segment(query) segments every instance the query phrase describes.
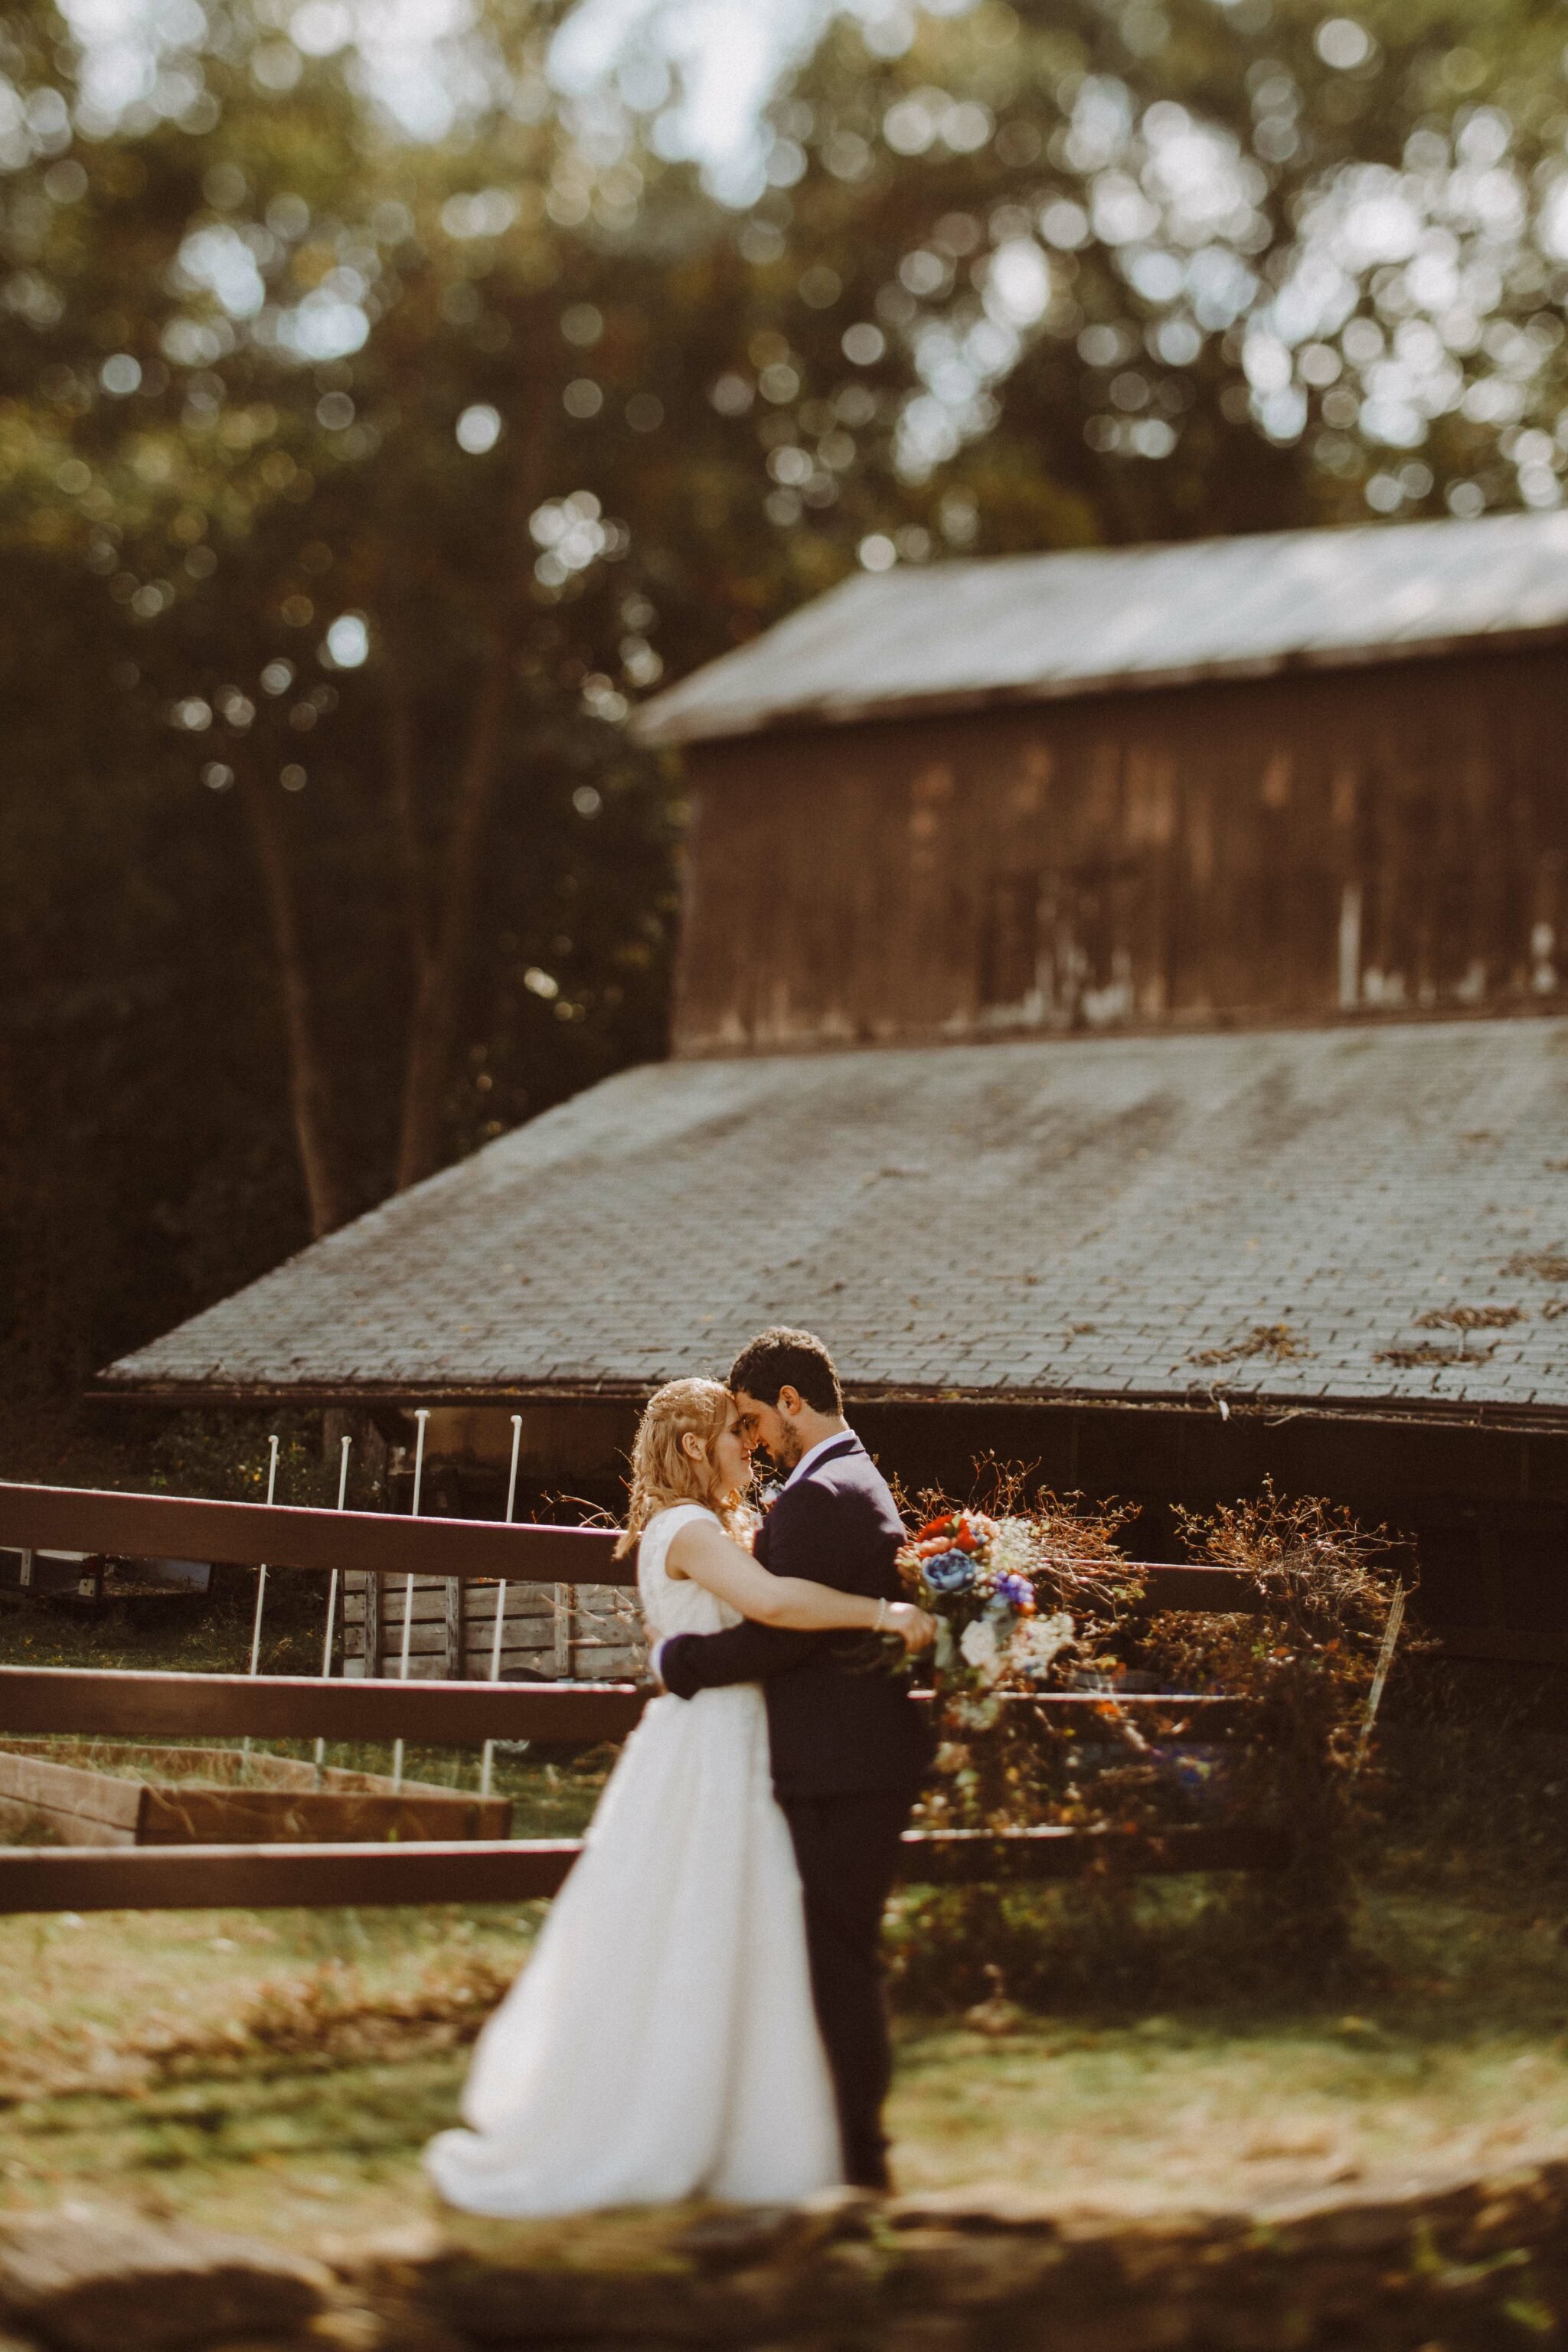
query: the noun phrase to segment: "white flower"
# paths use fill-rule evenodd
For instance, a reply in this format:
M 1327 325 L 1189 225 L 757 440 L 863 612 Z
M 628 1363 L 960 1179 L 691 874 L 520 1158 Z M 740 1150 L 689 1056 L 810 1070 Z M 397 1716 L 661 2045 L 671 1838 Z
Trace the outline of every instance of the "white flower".
M 989 1560 L 994 1570 L 1016 1572 L 1032 1580 L 1040 1564 L 1040 1549 L 1031 1521 L 1014 1518 L 998 1523 L 989 1546 Z
M 1002 1668 L 1003 1658 L 994 1624 L 987 1617 L 973 1621 L 961 1638 L 960 1647 L 963 1656 L 984 1683 L 989 1684 L 995 1680 Z
M 1025 1619 L 1016 1628 L 1010 1645 L 1011 1663 L 1021 1671 L 1033 1675 L 1043 1675 L 1061 1651 L 1073 1641 L 1075 1634 L 1073 1621 L 1066 1612 L 1047 1618 Z

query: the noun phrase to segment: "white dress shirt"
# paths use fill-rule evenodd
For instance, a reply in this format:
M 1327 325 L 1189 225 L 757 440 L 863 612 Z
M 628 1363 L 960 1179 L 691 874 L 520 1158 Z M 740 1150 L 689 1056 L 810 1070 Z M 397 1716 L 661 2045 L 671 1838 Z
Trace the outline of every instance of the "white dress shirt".
M 804 1454 L 784 1483 L 783 1491 L 786 1491 L 807 1475 L 812 1465 L 821 1454 L 854 1433 L 847 1426 L 817 1442 Z

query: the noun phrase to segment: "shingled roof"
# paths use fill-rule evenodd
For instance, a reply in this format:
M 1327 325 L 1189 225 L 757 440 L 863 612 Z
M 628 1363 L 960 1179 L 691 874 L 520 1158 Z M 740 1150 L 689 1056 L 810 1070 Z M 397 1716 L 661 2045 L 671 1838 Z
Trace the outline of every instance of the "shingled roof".
M 1488 642 L 1531 643 L 1568 630 L 1568 511 L 1241 536 L 1175 545 L 1071 551 L 897 568 L 883 574 L 858 573 L 746 646 L 712 662 L 641 707 L 632 725 L 643 740 L 662 743 L 739 736 L 782 725 L 827 724 L 1272 673 L 1289 667 L 1331 668 L 1441 654 Z
M 653 1065 L 614 1077 L 383 1206 L 107 1372 L 108 1389 L 175 1395 L 505 1396 L 640 1390 L 675 1372 L 719 1367 L 759 1324 L 784 1318 L 822 1330 L 856 1391 L 1166 1397 L 1227 1387 L 1235 1394 L 1568 1414 L 1568 1020 L 1521 1019 L 1142 1039 L 1068 1040 Z

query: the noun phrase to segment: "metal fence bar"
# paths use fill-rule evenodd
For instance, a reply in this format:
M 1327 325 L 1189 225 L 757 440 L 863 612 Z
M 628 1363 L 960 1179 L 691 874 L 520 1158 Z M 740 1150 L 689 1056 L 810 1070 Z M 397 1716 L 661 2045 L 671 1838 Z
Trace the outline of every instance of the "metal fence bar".
M 509 1581 L 503 1578 L 499 1586 L 495 1607 L 489 1674 L 491 1684 L 500 1679 Z M 519 1466 L 522 1418 L 520 1413 L 510 1415 L 513 1434 L 505 1517 L 508 1526 L 513 1522 Z M 495 1742 L 493 1738 L 486 1740 L 481 1759 L 480 1798 L 489 1798 L 491 1790 Z
M 429 1412 L 428 1409 L 418 1409 L 416 1416 L 417 1426 L 416 1462 L 411 1518 L 417 1522 L 420 1514 L 425 1446 Z M 412 1633 L 415 1576 L 411 1571 L 405 1580 L 399 1682 L 407 1682 Z M 404 1775 L 405 1740 L 400 1735 L 395 1742 L 393 1769 L 394 1792 L 401 1789 Z
M 332 1649 L 341 1572 L 335 1566 L 331 1572 L 323 1645 L 321 1673 L 322 1680 L 331 1678 Z M 341 1442 L 340 1480 L 336 1508 L 340 1514 L 344 1510 L 352 1437 L 345 1433 Z M 325 1737 L 318 1737 L 314 1759 L 318 1783 L 324 1769 L 326 1744 Z
M 258 1577 L 248 1671 L 252 1677 L 258 1674 L 260 1647 L 267 1587 L 268 1564 L 264 1561 L 258 1564 Z M 279 1445 L 279 1437 L 274 1433 L 268 1438 L 269 1454 L 268 1479 L 267 1506 L 269 1509 L 274 1503 Z M 247 1758 L 251 1749 L 249 1738 L 245 1740 L 242 1753 Z

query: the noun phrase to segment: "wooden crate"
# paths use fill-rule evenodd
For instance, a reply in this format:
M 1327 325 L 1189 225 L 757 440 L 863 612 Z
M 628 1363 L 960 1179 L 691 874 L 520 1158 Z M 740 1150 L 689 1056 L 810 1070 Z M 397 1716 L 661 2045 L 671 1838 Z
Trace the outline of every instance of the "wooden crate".
M 647 1655 L 641 1615 L 634 1595 L 616 1586 L 519 1581 L 506 1585 L 500 1662 L 502 1675 L 520 1669 L 553 1680 L 635 1681 L 645 1672 Z M 493 1653 L 497 1582 L 417 1575 L 414 1580 L 407 1679 L 489 1679 Z M 343 1619 L 344 1672 L 353 1676 L 398 1677 L 401 1663 L 406 1580 L 351 1570 L 344 1578 Z
M 71 1744 L 47 1739 L 11 1739 L 0 1755 L 0 1830 L 81 1847 L 506 1840 L 510 1831 L 511 1801 L 405 1780 L 399 1790 L 388 1776 L 325 1767 L 320 1774 L 305 1760 L 200 1748 L 152 1748 L 101 1741 Z

